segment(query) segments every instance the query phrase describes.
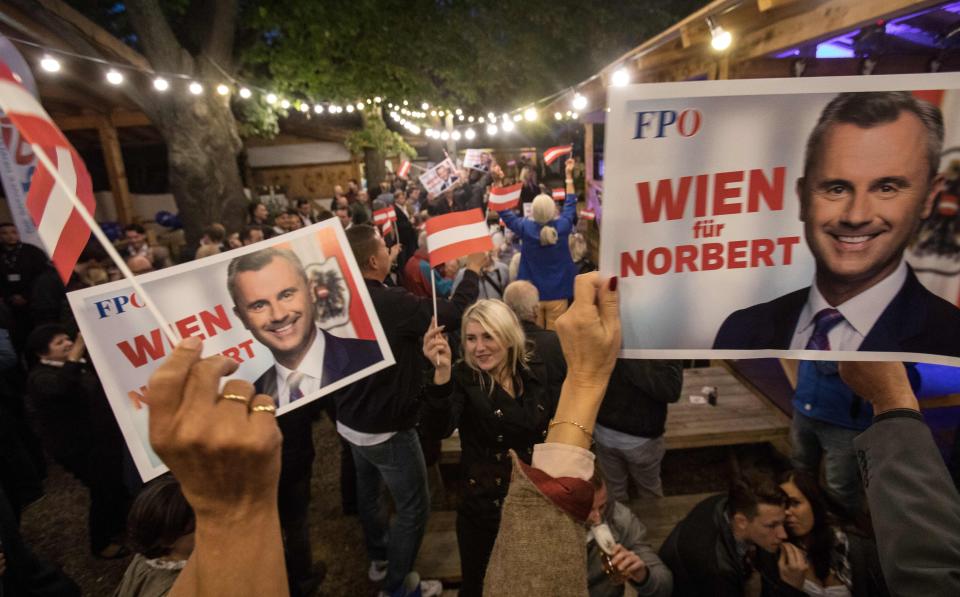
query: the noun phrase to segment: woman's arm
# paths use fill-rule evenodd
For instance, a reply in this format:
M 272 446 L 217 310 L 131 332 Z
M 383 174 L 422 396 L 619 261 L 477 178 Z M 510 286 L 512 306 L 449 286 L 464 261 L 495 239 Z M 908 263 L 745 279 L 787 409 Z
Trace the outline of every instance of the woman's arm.
M 464 396 L 458 385 L 452 379 L 452 357 L 450 348 L 444 334 L 445 326 L 436 326 L 435 319 L 424 337 L 423 346 L 423 354 L 434 367 L 431 382 L 424 387 L 420 426 L 422 434 L 431 439 L 448 438 L 459 425 L 464 405 Z
M 146 397 L 150 410 L 149 424 L 151 445 L 181 483 L 184 494 L 196 514 L 195 549 L 170 592 L 171 597 L 218 596 L 287 596 L 288 590 L 277 504 L 277 492 L 280 469 L 281 435 L 272 411 L 273 399 L 265 395 L 256 395 L 250 382 L 230 380 L 223 386 L 223 395 L 218 390 L 221 378 L 236 371 L 237 363 L 220 355 L 200 360 L 201 340 L 193 337 L 184 339 L 150 378 Z M 222 398 L 227 394 L 247 398 L 248 402 Z

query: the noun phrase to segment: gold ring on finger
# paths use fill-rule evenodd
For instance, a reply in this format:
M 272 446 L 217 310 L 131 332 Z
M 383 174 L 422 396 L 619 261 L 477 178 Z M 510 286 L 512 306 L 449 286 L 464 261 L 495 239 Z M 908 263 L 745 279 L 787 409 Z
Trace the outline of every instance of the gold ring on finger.
M 276 413 L 276 407 L 271 404 L 266 404 L 264 405 L 259 405 L 251 407 L 251 412 L 257 412 Z
M 245 404 L 249 404 L 251 398 L 237 394 L 224 394 L 220 397 L 225 400 L 229 400 L 241 402 Z

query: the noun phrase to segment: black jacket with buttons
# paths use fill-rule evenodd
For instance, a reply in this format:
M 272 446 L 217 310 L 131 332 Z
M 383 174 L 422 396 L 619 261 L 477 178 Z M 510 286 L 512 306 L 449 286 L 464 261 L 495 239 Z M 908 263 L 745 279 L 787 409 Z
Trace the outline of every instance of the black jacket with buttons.
M 520 370 L 522 389 L 513 399 L 497 384 L 492 391 L 488 376 L 481 382 L 481 376 L 462 361 L 454 365 L 450 382 L 440 386 L 429 384 L 425 388 L 420 427 L 425 438 L 448 437 L 459 427 L 462 448 L 461 465 L 462 485 L 461 514 L 499 519 L 499 512 L 510 482 L 511 466 L 508 450 L 514 450 L 523 462 L 530 463 L 534 445 L 544 441 L 549 421 L 555 412 L 557 397 L 547 390 L 549 384 L 543 362 L 536 360 Z

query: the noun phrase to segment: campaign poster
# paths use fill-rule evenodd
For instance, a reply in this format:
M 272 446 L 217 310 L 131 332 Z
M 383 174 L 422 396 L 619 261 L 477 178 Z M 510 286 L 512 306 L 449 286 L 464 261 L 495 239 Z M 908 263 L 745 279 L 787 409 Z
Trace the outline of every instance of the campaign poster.
M 453 161 L 448 157 L 423 173 L 419 178 L 420 182 L 430 195 L 434 196 L 453 188 L 459 180 L 459 173 Z
M 609 88 L 609 112 L 605 136 L 604 225 L 601 232 L 601 272 L 619 277 L 624 356 L 632 358 L 742 358 L 779 357 L 815 360 L 898 360 L 960 365 L 960 313 L 957 297 L 933 287 L 915 262 L 917 250 L 958 256 L 957 194 L 949 184 L 960 177 L 942 158 L 960 135 L 960 74 L 941 74 L 691 82 Z
M 139 282 L 181 337 L 202 336 L 204 356 L 222 354 L 239 362 L 239 368 L 232 377 L 252 382 L 258 392 L 274 396 L 278 417 L 395 363 L 393 356 L 339 221 L 332 219 L 273 239 L 137 277 Z M 160 326 L 125 280 L 69 293 L 68 299 L 124 437 L 143 480 L 150 480 L 167 470 L 149 445 L 148 408 L 143 399 L 149 377 L 172 349 Z
M 492 153 L 488 150 L 480 149 L 466 149 L 463 161 L 464 167 L 485 172 L 489 172 L 491 167 L 494 162 Z

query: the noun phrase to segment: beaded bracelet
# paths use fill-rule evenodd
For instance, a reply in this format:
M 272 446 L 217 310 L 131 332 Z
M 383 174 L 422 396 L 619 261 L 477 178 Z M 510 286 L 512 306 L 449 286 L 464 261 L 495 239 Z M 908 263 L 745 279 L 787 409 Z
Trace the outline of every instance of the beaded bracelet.
M 548 425 L 548 429 L 556 425 L 563 424 L 570 424 L 575 426 L 578 428 L 592 440 L 593 439 L 592 434 L 588 429 L 581 424 L 574 421 L 568 420 L 551 420 Z

